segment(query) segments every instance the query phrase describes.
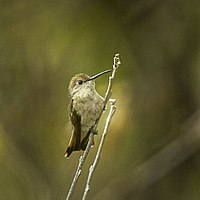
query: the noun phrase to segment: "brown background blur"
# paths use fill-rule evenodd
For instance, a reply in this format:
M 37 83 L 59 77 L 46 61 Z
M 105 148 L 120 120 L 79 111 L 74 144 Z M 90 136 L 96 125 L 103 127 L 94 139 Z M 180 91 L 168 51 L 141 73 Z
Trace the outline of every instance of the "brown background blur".
M 174 167 L 173 163 L 181 156 L 172 151 L 169 155 L 174 157 L 169 164 L 157 163 L 156 172 L 169 167 L 168 171 L 157 179 L 155 171 L 156 182 L 149 174 L 148 184 L 144 181 L 137 190 L 132 188 L 133 182 L 137 182 L 145 173 L 151 174 L 151 170 L 147 168 L 141 172 L 131 177 L 132 172 L 150 159 L 172 141 L 183 134 L 182 129 L 185 123 L 200 107 L 200 2 L 196 0 L 144 0 L 122 1 L 68 1 L 46 0 L 42 1 L 12 0 L 0 0 L 0 154 L 0 199 L 11 200 L 64 200 L 73 177 L 80 153 L 75 153 L 67 160 L 63 157 L 71 132 L 67 111 L 68 100 L 67 95 L 68 82 L 73 75 L 80 72 L 84 72 L 91 75 L 111 67 L 114 54 L 119 52 L 122 63 L 116 74 L 113 90 L 113 97 L 117 99 L 117 111 L 112 121 L 102 155 L 94 176 L 88 198 L 97 200 L 117 199 L 162 200 L 200 200 L 200 152 L 198 143 L 196 149 Z M 72 199 L 80 199 L 82 194 L 88 169 L 93 159 L 100 137 L 106 113 L 99 127 L 99 135 L 95 137 L 96 145 L 91 151 L 85 164 L 81 177 Z M 107 84 L 107 75 L 95 81 L 100 95 L 104 94 Z M 190 152 L 190 146 L 181 153 L 184 158 L 185 152 Z

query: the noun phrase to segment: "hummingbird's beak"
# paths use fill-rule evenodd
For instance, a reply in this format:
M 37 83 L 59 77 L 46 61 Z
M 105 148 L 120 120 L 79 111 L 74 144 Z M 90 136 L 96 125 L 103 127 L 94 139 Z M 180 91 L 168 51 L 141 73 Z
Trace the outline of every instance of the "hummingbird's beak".
M 106 70 L 95 75 L 89 78 L 91 79 L 87 80 L 89 81 L 93 80 L 100 76 L 104 74 L 112 71 L 113 70 L 108 69 L 110 70 Z

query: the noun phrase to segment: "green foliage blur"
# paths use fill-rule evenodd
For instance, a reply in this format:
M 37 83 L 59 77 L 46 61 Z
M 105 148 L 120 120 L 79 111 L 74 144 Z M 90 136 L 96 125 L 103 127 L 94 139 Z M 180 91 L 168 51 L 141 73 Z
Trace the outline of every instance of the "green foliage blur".
M 120 175 L 128 175 L 130 171 L 152 156 L 181 134 L 180 128 L 191 115 L 199 109 L 200 105 L 200 2 L 196 0 L 186 0 L 162 1 L 158 0 L 108 1 L 68 1 L 40 1 L 14 0 L 10 1 L 2 0 L 0 4 L 0 147 L 0 199 L 13 200 L 61 200 L 65 198 L 72 180 L 81 152 L 76 152 L 68 159 L 63 158 L 71 133 L 71 129 L 68 117 L 67 105 L 69 101 L 67 91 L 69 79 L 76 73 L 84 72 L 90 75 L 112 67 L 114 54 L 119 52 L 122 64 L 117 72 L 113 88 L 113 96 L 117 101 L 117 111 L 112 121 L 102 155 L 93 179 L 88 199 L 97 199 L 102 200 L 115 199 L 166 200 L 195 200 L 200 199 L 200 152 L 195 153 L 156 182 L 144 190 L 135 198 L 131 190 L 126 191 L 126 186 L 129 182 L 123 183 L 120 190 L 116 189 L 115 194 L 111 193 L 107 197 L 101 190 L 109 191 L 109 184 Z M 107 113 L 105 113 L 99 127 L 99 133 L 95 138 L 95 145 L 91 150 L 76 189 L 73 195 L 73 199 L 81 199 L 89 167 L 94 158 Z M 97 89 L 102 96 L 105 92 L 108 78 L 106 74 L 105 76 L 96 80 Z

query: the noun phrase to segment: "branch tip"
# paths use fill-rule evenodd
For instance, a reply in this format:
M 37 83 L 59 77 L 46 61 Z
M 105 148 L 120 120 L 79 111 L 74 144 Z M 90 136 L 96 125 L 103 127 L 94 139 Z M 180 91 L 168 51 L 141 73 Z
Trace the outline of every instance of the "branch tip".
M 114 62 L 113 69 L 114 69 L 118 68 L 121 63 L 119 56 L 119 53 L 115 54 L 114 58 Z
M 116 103 L 116 99 L 109 99 L 110 104 L 113 105 Z

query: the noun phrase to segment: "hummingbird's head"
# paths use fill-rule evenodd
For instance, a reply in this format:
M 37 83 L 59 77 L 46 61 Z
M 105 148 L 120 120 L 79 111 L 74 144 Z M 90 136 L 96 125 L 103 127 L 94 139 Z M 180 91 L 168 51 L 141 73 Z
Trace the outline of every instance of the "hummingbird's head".
M 88 84 L 87 82 L 90 80 L 90 76 L 86 75 L 88 74 L 82 73 L 78 73 L 80 74 L 75 74 L 77 75 L 73 76 L 69 84 L 69 87 L 68 87 L 70 95 L 72 96 L 86 86 L 86 82 Z
M 69 88 L 68 86 L 70 96 L 72 96 L 76 93 L 80 91 L 80 90 L 85 88 L 86 89 L 91 89 L 89 90 L 95 89 L 95 84 L 94 80 L 98 77 L 106 73 L 111 72 L 111 70 L 108 70 L 101 72 L 91 77 L 88 75 L 84 73 L 80 73 L 75 75 L 76 76 L 73 76 L 69 84 Z

